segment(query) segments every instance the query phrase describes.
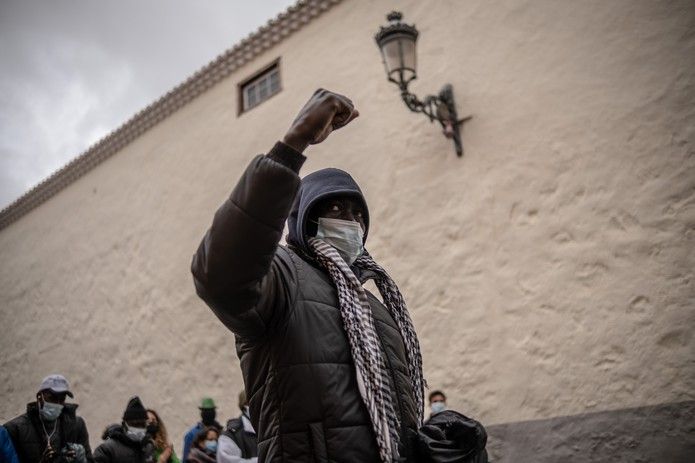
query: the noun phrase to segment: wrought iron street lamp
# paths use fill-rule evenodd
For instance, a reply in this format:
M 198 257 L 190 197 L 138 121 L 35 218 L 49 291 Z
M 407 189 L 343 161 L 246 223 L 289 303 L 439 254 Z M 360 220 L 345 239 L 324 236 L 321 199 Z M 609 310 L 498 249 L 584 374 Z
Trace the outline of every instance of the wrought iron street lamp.
M 409 109 L 414 112 L 424 113 L 432 122 L 436 120 L 441 124 L 445 137 L 453 139 L 457 155 L 462 157 L 463 151 L 460 132 L 461 125 L 473 116 L 469 116 L 462 119 L 457 118 L 452 86 L 448 83 L 442 88 L 438 95 L 428 95 L 421 102 L 416 95 L 409 92 L 408 86 L 411 81 L 417 78 L 416 59 L 416 44 L 418 33 L 416 27 L 401 22 L 402 13 L 393 11 L 386 16 L 390 24 L 381 27 L 375 38 L 381 52 L 388 80 L 398 85 L 402 98 Z

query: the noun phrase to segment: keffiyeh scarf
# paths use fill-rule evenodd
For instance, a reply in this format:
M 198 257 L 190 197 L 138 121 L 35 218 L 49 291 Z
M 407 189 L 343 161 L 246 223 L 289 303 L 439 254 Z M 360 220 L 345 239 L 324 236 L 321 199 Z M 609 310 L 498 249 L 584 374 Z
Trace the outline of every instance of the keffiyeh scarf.
M 344 327 L 347 333 L 353 360 L 355 364 L 358 387 L 362 398 L 368 410 L 377 441 L 382 462 L 390 463 L 398 458 L 398 449 L 400 424 L 394 410 L 390 388 L 391 382 L 385 360 L 375 328 L 371 308 L 364 288 L 349 266 L 332 246 L 317 238 L 309 238 L 308 243 L 319 264 L 325 268 L 337 288 L 340 309 Z M 422 426 L 423 401 L 423 389 L 426 385 L 423 377 L 421 350 L 405 302 L 397 286 L 383 268 L 374 261 L 366 251 L 352 264 L 357 268 L 373 271 L 377 275 L 374 279 L 386 307 L 398 326 L 406 349 L 409 373 L 414 388 L 418 417 L 418 426 Z

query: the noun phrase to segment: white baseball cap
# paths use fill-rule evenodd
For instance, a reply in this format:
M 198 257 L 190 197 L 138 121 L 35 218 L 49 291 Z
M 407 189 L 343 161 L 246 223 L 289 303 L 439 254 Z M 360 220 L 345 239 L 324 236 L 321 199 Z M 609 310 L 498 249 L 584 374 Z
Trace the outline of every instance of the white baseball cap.
M 66 378 L 59 374 L 53 374 L 44 378 L 39 388 L 39 392 L 46 390 L 49 390 L 55 393 L 66 393 L 69 397 L 74 398 L 73 393 L 69 389 L 69 384 Z

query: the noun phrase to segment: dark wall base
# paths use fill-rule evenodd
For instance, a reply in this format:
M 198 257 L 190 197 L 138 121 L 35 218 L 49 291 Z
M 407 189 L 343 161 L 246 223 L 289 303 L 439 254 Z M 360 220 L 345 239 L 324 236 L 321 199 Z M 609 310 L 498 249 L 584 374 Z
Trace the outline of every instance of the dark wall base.
M 491 462 L 537 463 L 564 462 L 576 463 L 593 462 L 628 462 L 695 463 L 695 401 L 689 401 L 645 407 L 617 410 L 531 421 L 502 424 L 487 427 L 489 437 L 487 446 Z

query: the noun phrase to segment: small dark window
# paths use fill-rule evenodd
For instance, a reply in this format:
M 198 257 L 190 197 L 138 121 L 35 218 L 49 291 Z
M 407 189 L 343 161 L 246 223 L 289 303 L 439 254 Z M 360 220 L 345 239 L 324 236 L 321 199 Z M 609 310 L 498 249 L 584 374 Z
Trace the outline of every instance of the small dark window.
M 279 64 L 279 59 L 240 84 L 240 114 L 258 105 L 277 93 L 281 90 L 280 81 Z

